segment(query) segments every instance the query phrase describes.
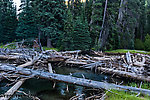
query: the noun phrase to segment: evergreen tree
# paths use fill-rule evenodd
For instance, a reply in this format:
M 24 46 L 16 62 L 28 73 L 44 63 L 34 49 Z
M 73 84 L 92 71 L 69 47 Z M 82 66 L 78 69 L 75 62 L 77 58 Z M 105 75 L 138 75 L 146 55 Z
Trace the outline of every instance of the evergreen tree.
M 38 26 L 39 32 L 41 32 L 46 36 L 47 40 L 47 47 L 52 47 L 51 41 L 52 43 L 57 43 L 59 39 L 60 34 L 62 34 L 63 33 L 65 17 L 65 5 L 63 0 L 32 0 L 32 7 L 33 7 L 35 12 L 36 20 Z M 57 44 L 53 44 L 55 45 Z
M 0 38 L 0 42 L 4 43 L 13 41 L 14 39 L 15 41 L 16 36 L 15 32 L 17 24 L 16 9 L 16 7 L 14 5 L 12 0 L 0 0 L 0 31 L 1 29 L 0 33 L 1 37 Z
M 84 7 L 85 11 L 85 15 L 87 18 L 88 24 L 90 24 L 92 12 L 92 1 L 94 0 L 86 0 L 85 5 L 85 9 Z
M 74 26 L 73 17 L 71 12 L 70 9 L 68 9 L 67 14 L 67 19 L 65 24 L 64 31 L 62 38 L 62 45 L 64 50 L 73 50 L 73 36 L 72 38 L 74 30 Z
M 145 34 L 150 34 L 150 4 L 149 0 L 146 0 L 146 6 L 145 10 L 146 8 L 145 12 L 146 14 L 145 13 L 146 17 L 145 28 Z
M 73 49 L 75 50 L 79 50 L 77 49 L 82 50 L 89 50 L 91 42 L 90 33 L 89 32 L 88 23 L 86 19 L 84 22 L 83 22 L 80 17 L 77 17 L 77 18 L 74 25 L 73 41 Z
M 18 26 L 16 31 L 17 37 L 18 35 L 19 41 L 21 39 L 36 38 L 38 33 L 37 25 L 36 24 L 34 19 L 35 17 L 33 13 L 34 13 L 33 9 L 30 5 L 30 0 L 25 0 L 27 1 L 22 3 L 20 11 L 21 10 L 22 10 L 20 14 L 19 15 L 19 19 L 18 17 L 19 21 Z

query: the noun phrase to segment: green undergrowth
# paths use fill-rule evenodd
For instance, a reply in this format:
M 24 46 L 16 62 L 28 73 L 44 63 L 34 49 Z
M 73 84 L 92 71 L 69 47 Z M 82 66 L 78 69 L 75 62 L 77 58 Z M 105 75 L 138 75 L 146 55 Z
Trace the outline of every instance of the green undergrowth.
M 15 49 L 16 47 L 13 43 L 12 41 L 12 44 L 7 46 L 3 45 L 5 44 L 0 44 L 0 48 L 6 48 L 11 49 Z M 60 51 L 56 48 L 49 48 L 44 46 L 43 49 L 44 50 L 53 50 Z
M 104 100 L 150 100 L 150 96 L 142 94 L 137 95 L 139 94 L 137 93 L 129 92 L 125 91 L 111 90 L 109 91 L 107 91 L 106 94 L 106 99 Z M 128 86 L 137 87 L 139 88 L 140 87 L 144 89 L 150 89 L 150 86 L 148 82 L 141 83 L 137 83 L 134 82 L 130 83 L 129 82 Z
M 146 54 L 150 54 L 150 51 L 137 50 L 133 50 L 125 49 L 116 49 L 118 50 L 106 51 L 104 52 L 113 53 L 127 53 L 129 51 L 131 53 L 135 53 Z
M 142 95 L 140 94 L 139 96 L 135 96 L 139 93 L 135 94 L 137 93 L 134 93 L 122 91 L 112 90 L 110 91 L 109 91 L 105 94 L 107 95 L 105 100 L 150 100 L 150 97 L 146 95 Z
M 43 47 L 44 50 L 53 50 L 60 51 L 56 48 L 53 48 Z
M 11 49 L 15 49 L 16 47 L 13 43 L 7 46 L 2 44 L 0 44 L 0 48 L 4 48 L 7 49 L 5 48 Z

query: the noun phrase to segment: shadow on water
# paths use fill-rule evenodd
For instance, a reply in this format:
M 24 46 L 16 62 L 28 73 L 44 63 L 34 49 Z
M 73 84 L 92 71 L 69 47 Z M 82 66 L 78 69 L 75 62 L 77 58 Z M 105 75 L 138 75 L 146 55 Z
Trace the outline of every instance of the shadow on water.
M 19 90 L 38 97 L 42 100 L 70 100 L 68 99 L 75 95 L 82 95 L 80 94 L 88 95 L 86 90 L 85 87 L 70 84 L 62 83 L 56 83 L 55 89 L 54 87 L 53 89 L 54 82 L 52 81 L 41 79 L 28 79 L 30 80 L 26 80 L 25 82 Z M 79 68 L 73 68 L 63 67 L 57 68 L 59 67 L 55 68 L 56 73 L 59 74 L 72 75 L 72 76 L 81 78 L 86 77 L 84 78 L 89 79 L 97 81 L 104 81 L 111 82 L 111 78 L 108 76 L 101 74 L 96 74 L 90 71 L 78 69 Z M 0 83 L 0 94 L 2 94 L 6 92 L 10 87 L 5 87 L 5 86 L 8 82 L 6 81 L 4 81 Z M 25 97 L 23 98 L 22 98 L 15 96 L 10 100 L 30 100 L 30 98 Z M 67 90 L 67 84 L 69 88 L 69 93 Z M 81 97 L 81 100 L 84 98 L 82 97 Z

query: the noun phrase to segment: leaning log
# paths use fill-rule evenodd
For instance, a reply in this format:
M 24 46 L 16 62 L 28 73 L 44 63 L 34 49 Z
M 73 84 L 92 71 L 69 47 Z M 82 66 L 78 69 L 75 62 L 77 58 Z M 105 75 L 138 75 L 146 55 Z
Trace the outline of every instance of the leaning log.
M 65 75 L 55 74 L 47 72 L 37 71 L 31 69 L 23 68 L 18 68 L 14 66 L 2 65 L 0 67 L 0 72 L 1 70 L 6 71 L 14 71 L 16 73 L 26 75 L 35 75 L 33 76 L 40 78 L 38 77 L 50 80 L 58 81 L 72 84 L 77 85 L 79 85 L 88 87 L 97 88 L 102 88 L 108 90 L 113 89 L 120 90 L 124 90 L 136 92 L 140 92 L 144 94 L 150 95 L 150 90 L 137 88 L 133 87 L 119 85 L 107 83 L 95 81 L 90 80 L 82 78 L 79 78 L 73 77 L 69 75 Z
M 4 94 L 4 97 L 0 97 L 0 100 L 8 100 L 13 96 L 17 89 L 18 90 L 24 82 L 26 80 L 19 80 L 17 83 Z

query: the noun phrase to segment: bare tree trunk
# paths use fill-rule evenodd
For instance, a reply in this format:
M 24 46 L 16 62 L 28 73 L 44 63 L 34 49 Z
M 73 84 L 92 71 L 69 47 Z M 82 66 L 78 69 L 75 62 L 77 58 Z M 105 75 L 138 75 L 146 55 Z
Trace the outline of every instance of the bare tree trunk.
M 102 39 L 102 34 L 104 27 L 106 15 L 107 9 L 108 0 L 105 1 L 105 6 L 103 19 L 102 28 L 100 33 L 99 36 L 98 44 L 102 44 L 100 43 Z
M 124 28 L 124 23 L 122 22 L 123 20 L 124 15 L 125 11 L 125 4 L 128 2 L 125 0 L 121 0 L 120 3 L 119 13 L 118 16 L 117 25 L 119 33 L 118 37 L 118 41 L 122 41 L 121 40 L 120 36 L 121 38 L 120 34 L 123 33 L 123 29 L 120 27 L 123 26 Z M 120 47 L 120 42 L 119 45 Z M 125 38 L 125 37 L 124 36 L 124 38 Z
M 118 17 L 117 23 L 121 22 L 123 18 L 123 11 L 124 9 L 123 4 L 124 0 L 121 0 L 120 5 Z
M 39 28 L 38 39 L 38 43 L 40 47 L 40 49 L 43 53 L 43 50 L 41 42 L 41 30 Z
M 51 41 L 49 36 L 47 36 L 47 46 L 48 48 L 52 48 Z
M 94 8 L 95 0 L 93 0 L 92 7 L 92 17 L 94 15 Z M 92 31 L 92 27 L 91 26 L 93 22 L 93 19 L 91 17 L 91 20 L 89 24 L 90 28 L 90 31 Z

